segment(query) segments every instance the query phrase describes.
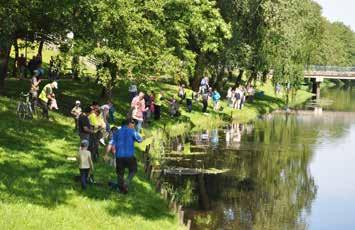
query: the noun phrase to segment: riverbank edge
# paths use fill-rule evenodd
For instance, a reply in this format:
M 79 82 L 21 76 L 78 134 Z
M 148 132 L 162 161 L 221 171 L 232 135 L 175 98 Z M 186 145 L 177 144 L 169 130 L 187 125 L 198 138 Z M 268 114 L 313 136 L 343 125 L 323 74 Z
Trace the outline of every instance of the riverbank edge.
M 247 123 L 257 119 L 261 116 L 272 113 L 274 111 L 295 107 L 303 104 L 307 101 L 312 98 L 313 94 L 307 91 L 305 88 L 298 90 L 288 105 L 282 95 L 275 95 L 271 83 L 269 83 L 260 87 L 260 91 L 264 92 L 264 95 L 260 97 L 256 97 L 252 103 L 246 103 L 245 107 L 241 110 L 235 110 L 229 107 L 226 101 L 222 100 L 220 103 L 223 110 L 217 112 L 213 111 L 212 106 L 209 104 L 209 113 L 203 113 L 199 111 L 194 111 L 189 113 L 183 108 L 181 112 L 181 117 L 173 122 L 162 121 L 157 125 L 151 128 L 144 129 L 144 136 L 147 137 L 140 146 L 136 146 L 139 152 L 143 152 L 148 144 L 153 146 L 151 153 L 153 155 L 158 154 L 154 148 L 154 146 L 153 142 L 158 142 L 162 141 L 166 138 L 174 137 L 185 134 L 188 132 L 194 132 L 221 127 L 231 122 L 242 123 Z

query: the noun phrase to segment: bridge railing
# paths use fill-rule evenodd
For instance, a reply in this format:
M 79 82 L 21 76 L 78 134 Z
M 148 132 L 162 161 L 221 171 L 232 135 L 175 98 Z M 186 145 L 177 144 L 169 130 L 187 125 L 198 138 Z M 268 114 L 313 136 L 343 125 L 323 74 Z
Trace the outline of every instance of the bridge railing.
M 349 67 L 331 66 L 325 66 L 315 65 L 311 65 L 306 68 L 306 71 L 314 71 L 337 72 L 355 72 L 355 66 Z

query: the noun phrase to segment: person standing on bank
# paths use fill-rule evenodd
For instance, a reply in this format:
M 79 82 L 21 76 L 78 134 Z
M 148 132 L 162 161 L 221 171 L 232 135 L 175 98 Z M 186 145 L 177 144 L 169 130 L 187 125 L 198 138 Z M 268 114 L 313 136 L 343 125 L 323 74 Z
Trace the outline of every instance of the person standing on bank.
M 134 155 L 134 143 L 136 142 L 141 143 L 143 140 L 135 129 L 135 122 L 129 119 L 122 124 L 122 128 L 118 130 L 114 133 L 112 138 L 107 149 L 109 149 L 113 146 L 115 150 L 116 163 L 116 167 L 118 186 L 120 192 L 124 193 L 128 193 L 128 187 L 133 178 L 137 171 L 137 161 Z M 124 173 L 126 168 L 128 168 L 129 172 L 128 176 L 125 182 L 124 177 Z M 106 151 L 106 155 L 110 152 Z M 107 158 L 107 156 L 104 157 Z
M 75 124 L 74 132 L 76 132 L 78 128 L 78 121 L 79 117 L 82 112 L 82 109 L 80 105 L 81 105 L 80 101 L 77 100 L 75 103 L 75 105 L 72 109 L 71 111 L 71 115 L 73 116 Z
M 156 120 L 160 120 L 161 114 L 161 109 L 163 97 L 163 93 L 160 91 L 159 91 L 155 94 L 154 99 L 154 119 Z
M 50 101 L 50 100 L 54 99 L 53 96 L 53 88 L 58 89 L 58 84 L 56 81 L 52 81 L 54 82 L 45 85 L 40 94 L 39 97 L 40 106 L 42 107 L 43 115 L 46 119 L 49 119 L 48 109 L 48 105 Z
M 90 122 L 88 117 L 89 113 L 90 115 L 91 109 L 88 105 L 87 109 L 86 107 L 83 112 L 79 115 L 78 120 L 78 128 L 80 140 L 81 143 L 84 139 L 85 140 L 89 141 L 90 137 L 90 134 L 94 133 L 94 132 L 90 124 Z
M 31 87 L 30 92 L 31 96 L 32 110 L 35 111 L 35 109 L 38 105 L 38 98 L 39 84 L 41 83 L 41 79 L 39 79 L 37 75 L 34 75 L 32 79 L 31 80 Z
M 212 93 L 212 98 L 214 111 L 218 111 L 219 109 L 219 101 L 221 97 L 219 93 L 215 88 Z

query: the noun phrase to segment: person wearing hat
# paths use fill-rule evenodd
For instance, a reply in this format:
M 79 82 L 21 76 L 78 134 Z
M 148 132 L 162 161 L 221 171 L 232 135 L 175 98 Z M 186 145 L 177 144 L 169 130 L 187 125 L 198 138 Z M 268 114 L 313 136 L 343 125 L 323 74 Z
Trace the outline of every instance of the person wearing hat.
M 46 84 L 42 90 L 39 96 L 39 101 L 42 108 L 43 114 L 44 117 L 48 119 L 49 118 L 48 113 L 48 105 L 50 100 L 55 99 L 53 96 L 54 95 L 53 90 L 53 88 L 58 89 L 58 83 L 55 81 L 52 82 L 47 84 Z
M 86 190 L 87 184 L 88 176 L 94 169 L 93 160 L 92 162 L 90 151 L 88 151 L 89 141 L 84 139 L 81 142 L 79 151 L 77 155 L 77 158 L 79 165 L 80 176 L 82 189 Z
M 77 131 L 78 125 L 78 121 L 79 117 L 82 112 L 81 104 L 79 100 L 78 99 L 75 103 L 75 106 L 72 108 L 71 113 L 74 118 L 75 125 L 74 132 Z
M 123 193 L 128 193 L 128 187 L 130 183 L 137 171 L 137 161 L 134 155 L 134 143 L 136 142 L 141 143 L 143 140 L 135 129 L 135 122 L 131 119 L 127 119 L 129 120 L 124 121 L 121 128 L 115 132 L 114 132 L 111 140 L 107 148 L 105 157 L 107 160 L 107 155 L 112 147 L 115 149 L 116 165 L 116 169 L 118 185 L 119 191 Z M 126 168 L 130 171 L 125 182 L 124 178 L 124 174 Z

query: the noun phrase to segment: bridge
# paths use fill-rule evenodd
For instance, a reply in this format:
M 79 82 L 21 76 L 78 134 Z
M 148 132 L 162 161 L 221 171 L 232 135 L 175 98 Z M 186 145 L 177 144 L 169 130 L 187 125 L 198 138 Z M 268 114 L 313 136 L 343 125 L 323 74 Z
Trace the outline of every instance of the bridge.
M 353 67 L 349 67 L 327 66 L 309 66 L 309 68 L 305 71 L 304 78 L 313 79 L 314 79 L 313 89 L 313 93 L 317 94 L 315 95 L 318 100 L 320 97 L 320 83 L 325 79 L 330 79 L 351 80 L 355 80 L 355 66 Z
M 309 66 L 308 70 L 305 71 L 305 73 L 304 77 L 306 78 L 327 79 L 335 79 L 350 80 L 354 80 L 355 78 L 355 66 L 353 67 L 348 67 L 328 66 Z

